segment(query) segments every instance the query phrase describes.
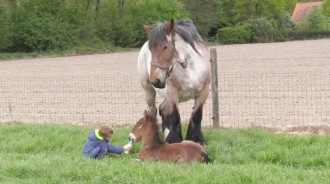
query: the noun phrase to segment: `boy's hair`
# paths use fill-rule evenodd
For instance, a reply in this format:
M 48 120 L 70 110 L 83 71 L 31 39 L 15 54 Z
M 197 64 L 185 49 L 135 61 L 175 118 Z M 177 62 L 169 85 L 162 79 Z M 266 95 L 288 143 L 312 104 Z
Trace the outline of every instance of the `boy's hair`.
M 108 125 L 105 124 L 101 125 L 101 126 L 99 130 L 100 134 L 104 139 L 109 140 L 110 135 L 113 134 L 113 131 Z

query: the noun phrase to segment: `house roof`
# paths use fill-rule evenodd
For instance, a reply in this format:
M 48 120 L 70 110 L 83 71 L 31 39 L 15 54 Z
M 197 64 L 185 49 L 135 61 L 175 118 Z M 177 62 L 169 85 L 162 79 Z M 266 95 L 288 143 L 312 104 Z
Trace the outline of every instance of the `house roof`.
M 321 2 L 309 2 L 307 3 L 297 3 L 295 7 L 294 11 L 292 15 L 292 20 L 295 21 L 300 21 L 304 19 L 308 14 L 309 13 L 310 13 L 313 8 L 314 7 L 319 6 L 323 3 Z

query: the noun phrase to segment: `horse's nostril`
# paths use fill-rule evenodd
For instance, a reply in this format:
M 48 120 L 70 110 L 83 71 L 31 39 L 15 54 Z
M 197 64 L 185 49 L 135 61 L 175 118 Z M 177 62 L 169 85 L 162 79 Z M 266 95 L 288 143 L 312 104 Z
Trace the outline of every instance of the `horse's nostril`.
M 160 79 L 155 79 L 157 80 L 151 81 L 151 82 L 153 86 L 158 86 L 160 83 Z
M 159 89 L 165 88 L 166 84 L 166 83 L 163 82 L 159 79 L 155 79 L 157 80 L 151 81 L 151 84 L 156 88 L 161 88 Z

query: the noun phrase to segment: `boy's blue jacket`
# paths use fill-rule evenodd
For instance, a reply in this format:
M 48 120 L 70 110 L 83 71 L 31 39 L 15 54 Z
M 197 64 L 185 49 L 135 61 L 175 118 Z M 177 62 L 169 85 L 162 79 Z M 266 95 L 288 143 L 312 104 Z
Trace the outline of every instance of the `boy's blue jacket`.
M 110 144 L 108 141 L 103 139 L 99 134 L 99 129 L 94 129 L 96 130 L 93 130 L 89 133 L 88 138 L 83 148 L 83 154 L 84 156 L 88 156 L 91 151 L 92 150 L 97 147 L 99 147 L 104 150 L 105 149 L 106 149 L 108 153 L 114 153 L 119 154 L 124 152 L 124 150 L 123 146 L 118 146 Z

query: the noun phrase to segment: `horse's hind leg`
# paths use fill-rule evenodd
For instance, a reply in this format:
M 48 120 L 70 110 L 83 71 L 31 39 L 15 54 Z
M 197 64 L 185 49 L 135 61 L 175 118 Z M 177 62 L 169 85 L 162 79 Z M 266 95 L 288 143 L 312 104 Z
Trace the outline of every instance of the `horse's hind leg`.
M 171 106 L 166 99 L 165 99 L 159 107 L 159 113 L 162 118 L 162 130 L 164 133 L 165 141 L 169 143 L 177 143 L 182 141 L 183 140 L 181 131 L 180 116 L 176 105 L 173 105 L 171 109 Z
M 208 86 L 205 86 L 202 91 L 200 96 L 196 99 L 195 98 L 195 103 L 194 105 L 192 114 L 189 123 L 186 138 L 187 140 L 191 140 L 195 142 L 199 142 L 202 146 L 205 146 L 205 141 L 201 128 L 201 124 L 203 113 L 203 106 L 206 101 L 207 98 L 209 93 L 209 89 Z
M 205 140 L 203 134 L 201 130 L 201 123 L 203 111 L 203 106 L 200 106 L 196 111 L 192 113 L 189 123 L 186 138 L 186 140 L 191 140 L 195 142 L 199 142 L 202 146 L 205 146 Z

